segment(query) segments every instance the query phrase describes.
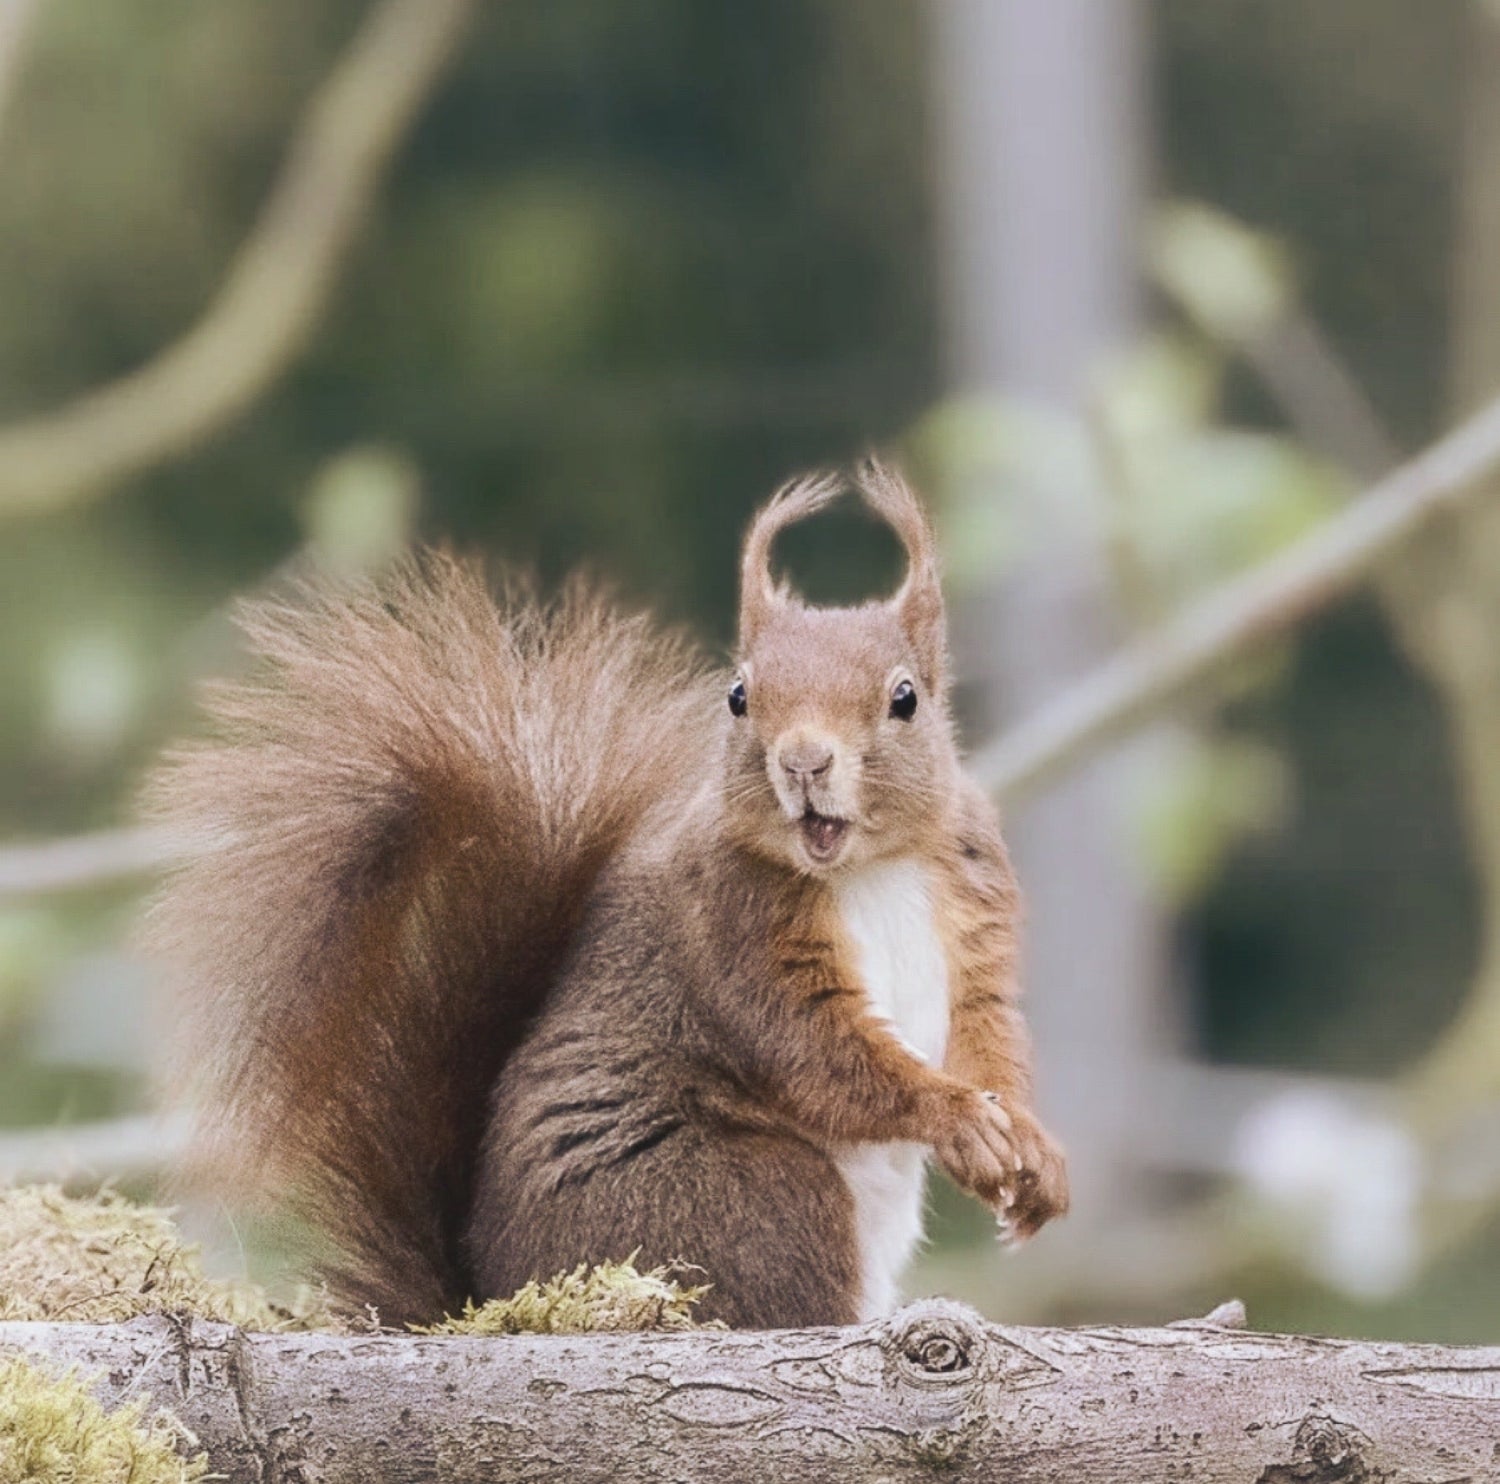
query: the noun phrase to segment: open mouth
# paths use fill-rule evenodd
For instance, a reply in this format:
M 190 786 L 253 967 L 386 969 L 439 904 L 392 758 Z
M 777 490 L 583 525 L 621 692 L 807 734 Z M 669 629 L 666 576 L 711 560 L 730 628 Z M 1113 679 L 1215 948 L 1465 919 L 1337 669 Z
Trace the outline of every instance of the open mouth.
M 831 862 L 839 853 L 849 828 L 848 821 L 820 815 L 809 809 L 800 819 L 800 827 L 804 846 L 809 856 L 819 864 Z

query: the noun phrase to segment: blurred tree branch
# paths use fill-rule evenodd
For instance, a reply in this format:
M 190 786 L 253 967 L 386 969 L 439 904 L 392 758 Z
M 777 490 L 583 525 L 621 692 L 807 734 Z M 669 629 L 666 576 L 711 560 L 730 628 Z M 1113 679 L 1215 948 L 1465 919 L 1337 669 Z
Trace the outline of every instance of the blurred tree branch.
M 1149 235 L 1147 255 L 1157 286 L 1212 340 L 1235 352 L 1259 377 L 1297 435 L 1311 449 L 1353 475 L 1362 485 L 1375 481 L 1401 461 L 1402 453 L 1357 381 L 1301 300 L 1286 252 L 1277 240 L 1197 202 L 1177 201 L 1157 209 Z
M 127 827 L 0 849 L 0 903 L 12 898 L 108 885 L 163 870 L 177 858 L 170 845 L 153 829 Z
M 0 1133 L 0 1188 L 36 1181 L 124 1181 L 159 1177 L 164 1170 L 175 1168 L 187 1150 L 190 1130 L 185 1116 L 145 1114 L 104 1121 L 11 1130 Z
M 1366 578 L 1395 552 L 1482 493 L 1481 479 L 1500 462 L 1500 402 L 1499 398 L 1430 448 L 1380 481 L 1336 517 L 1287 550 L 1228 583 L 1142 636 L 1037 714 L 977 753 L 971 767 L 977 778 L 1003 799 L 1034 789 L 1109 742 L 1124 736 L 1255 645 L 1283 634 Z
M 312 100 L 257 222 L 233 262 L 216 299 L 191 331 L 139 369 L 59 410 L 0 428 L 0 515 L 46 511 L 97 496 L 126 479 L 191 450 L 248 409 L 292 362 L 319 321 L 339 268 L 371 205 L 388 165 L 456 47 L 475 0 L 381 0 Z

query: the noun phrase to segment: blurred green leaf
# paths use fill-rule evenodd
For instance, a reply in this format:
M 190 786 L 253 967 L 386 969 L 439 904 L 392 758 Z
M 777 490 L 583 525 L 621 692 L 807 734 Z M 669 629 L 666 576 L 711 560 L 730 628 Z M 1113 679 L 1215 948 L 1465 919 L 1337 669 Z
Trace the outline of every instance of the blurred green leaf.
M 84 758 L 106 754 L 119 747 L 130 731 L 142 697 L 142 679 L 139 659 L 121 635 L 100 630 L 87 630 L 64 634 L 51 645 L 46 662 L 46 725 L 52 740 L 70 755 Z
M 1148 230 L 1147 257 L 1156 276 L 1169 293 L 1202 325 L 1229 343 L 1252 339 L 1265 331 L 1286 311 L 1292 294 L 1292 276 L 1284 250 L 1271 238 L 1247 228 L 1226 214 L 1198 202 L 1172 202 L 1158 208 Z
M 1211 884 L 1228 849 L 1245 834 L 1274 830 L 1284 818 L 1289 785 L 1283 759 L 1272 748 L 1244 739 L 1207 739 L 1182 732 L 1174 733 L 1141 785 L 1133 807 L 1135 830 L 1144 863 L 1162 900 L 1180 907 L 1202 895 Z
M 459 314 L 445 326 L 445 351 L 468 375 L 514 375 L 523 370 L 532 380 L 574 363 L 593 345 L 616 282 L 615 264 L 624 230 L 613 192 L 596 183 L 542 176 L 503 181 L 488 190 L 449 194 L 433 202 L 430 216 L 420 220 L 422 253 L 429 258 L 425 271 L 459 289 L 450 304 Z
M 73 946 L 71 938 L 54 913 L 42 907 L 0 909 L 0 1042 L 23 1021 L 37 1002 L 47 983 L 66 959 Z
M 1100 376 L 1096 407 L 1111 436 L 1127 442 L 1187 432 L 1211 422 L 1217 415 L 1224 370 L 1222 358 L 1210 348 L 1183 335 L 1153 334 L 1141 337 L 1125 354 L 1116 357 Z
M 399 451 L 367 445 L 336 456 L 318 472 L 301 511 L 310 547 L 319 562 L 337 571 L 357 573 L 374 571 L 391 561 L 408 546 L 414 530 L 420 499 L 420 476 L 413 462 Z
M 1122 448 L 1134 497 L 1129 508 L 1130 534 L 1142 562 L 1171 593 L 1183 598 L 1276 553 L 1323 521 L 1340 501 L 1347 484 L 1340 474 L 1287 439 L 1274 435 L 1214 428 L 1202 431 L 1138 438 Z
M 947 577 L 958 587 L 991 580 L 1025 558 L 1044 536 L 1061 528 L 1089 540 L 1099 529 L 1097 450 L 1083 421 L 1057 409 L 1002 398 L 957 398 L 940 404 L 925 417 L 911 436 L 914 453 L 940 493 L 939 517 Z

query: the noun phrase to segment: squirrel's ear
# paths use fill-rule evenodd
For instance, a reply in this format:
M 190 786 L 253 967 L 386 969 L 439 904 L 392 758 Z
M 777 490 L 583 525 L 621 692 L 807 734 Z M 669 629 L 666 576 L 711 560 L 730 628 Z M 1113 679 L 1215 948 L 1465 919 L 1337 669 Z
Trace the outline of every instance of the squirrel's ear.
M 779 489 L 754 518 L 744 540 L 741 564 L 741 586 L 739 620 L 739 642 L 742 649 L 750 646 L 770 613 L 787 602 L 787 591 L 775 583 L 770 570 L 771 547 L 782 529 L 820 509 L 841 494 L 845 484 L 839 473 L 817 472 L 798 477 Z
M 893 528 L 906 551 L 908 562 L 907 576 L 891 601 L 915 650 L 924 685 L 931 693 L 941 693 L 947 684 L 947 643 L 945 614 L 934 535 L 920 501 L 897 469 L 871 456 L 862 463 L 855 479 L 866 505 Z

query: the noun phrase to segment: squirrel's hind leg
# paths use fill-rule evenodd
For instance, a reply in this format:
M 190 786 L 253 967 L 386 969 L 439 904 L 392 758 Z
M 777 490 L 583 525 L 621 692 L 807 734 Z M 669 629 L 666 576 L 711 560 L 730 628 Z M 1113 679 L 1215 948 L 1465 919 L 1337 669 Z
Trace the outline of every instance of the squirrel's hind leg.
M 506 1296 L 528 1282 L 586 1263 L 620 1260 L 637 1250 L 641 1269 L 678 1262 L 691 1266 L 685 1281 L 710 1284 L 695 1317 L 739 1328 L 803 1327 L 852 1323 L 858 1316 L 860 1283 L 852 1198 L 828 1156 L 793 1135 L 702 1127 L 689 1123 L 614 1161 L 607 1152 L 587 1177 L 558 1183 L 545 1167 L 498 1162 L 484 1172 L 469 1240 L 480 1297 Z

